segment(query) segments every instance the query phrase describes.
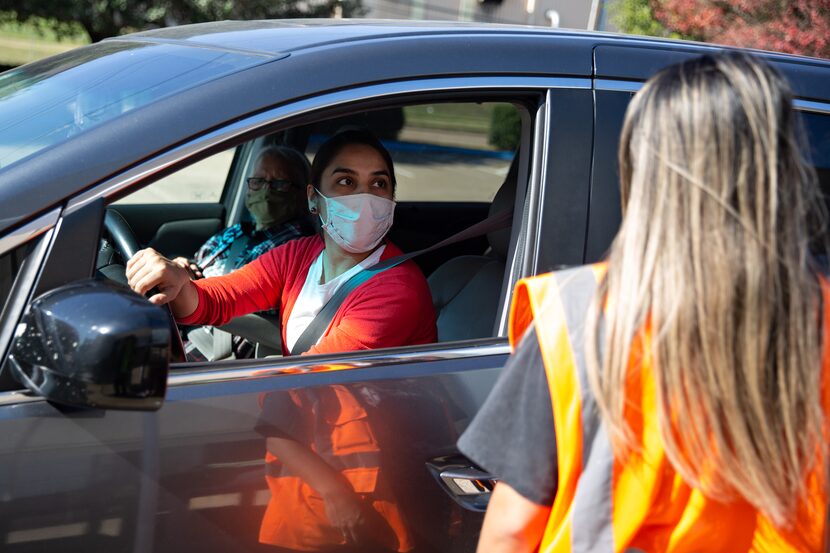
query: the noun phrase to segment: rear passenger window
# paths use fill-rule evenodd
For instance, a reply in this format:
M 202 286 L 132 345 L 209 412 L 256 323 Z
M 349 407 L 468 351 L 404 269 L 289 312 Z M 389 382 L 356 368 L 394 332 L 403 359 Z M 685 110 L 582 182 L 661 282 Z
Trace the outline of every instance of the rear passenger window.
M 819 178 L 822 190 L 826 198 L 830 198 L 830 115 L 826 115 L 814 113 L 803 112 L 802 117 L 809 145 L 809 150 L 808 157 L 815 168 Z
M 803 125 L 808 143 L 808 150 L 805 155 L 815 168 L 827 212 L 830 213 L 830 115 L 806 112 L 801 112 Z M 825 271 L 830 269 L 830 263 L 826 250 L 826 241 L 819 240 L 812 244 L 813 251 L 819 264 L 824 267 Z M 824 240 L 828 238 L 825 234 Z
M 590 214 L 591 220 L 587 244 L 586 261 L 595 262 L 603 258 L 618 230 L 621 218 L 618 171 L 616 160 L 620 134 L 626 110 L 633 94 L 628 92 L 610 91 L 597 91 L 595 95 L 596 103 L 595 151 L 593 173 L 593 194 L 597 197 L 597 191 L 602 190 L 605 201 L 592 203 Z M 807 150 L 804 154 L 816 171 L 829 213 L 830 211 L 830 114 L 799 111 L 807 141 Z

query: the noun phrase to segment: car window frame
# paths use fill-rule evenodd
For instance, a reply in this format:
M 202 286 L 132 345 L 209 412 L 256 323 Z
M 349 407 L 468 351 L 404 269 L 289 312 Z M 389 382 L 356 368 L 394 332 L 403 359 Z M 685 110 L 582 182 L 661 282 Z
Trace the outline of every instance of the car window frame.
M 460 103 L 479 101 L 513 103 L 521 115 L 523 124 L 519 151 L 519 182 L 528 182 L 527 186 L 518 190 L 515 200 L 514 211 L 522 224 L 513 225 L 508 255 L 509 269 L 505 274 L 494 330 L 495 336 L 459 341 L 446 341 L 414 346 L 405 346 L 406 350 L 413 350 L 406 355 L 415 355 L 419 351 L 435 352 L 437 346 L 454 351 L 461 347 L 479 350 L 495 340 L 507 348 L 507 325 L 509 314 L 509 301 L 514 284 L 523 276 L 529 275 L 526 268 L 536 265 L 533 261 L 525 262 L 526 255 L 536 254 L 536 249 L 530 248 L 516 256 L 517 247 L 522 247 L 518 237 L 523 231 L 524 220 L 539 212 L 538 208 L 530 209 L 528 202 L 531 177 L 539 179 L 544 172 L 543 168 L 529 168 L 530 163 L 542 165 L 541 158 L 538 152 L 547 151 L 547 134 L 544 129 L 549 124 L 548 113 L 545 103 L 549 97 L 550 88 L 539 89 L 539 102 L 534 111 L 517 100 L 518 96 L 527 95 L 527 91 L 510 90 L 506 96 L 502 96 L 503 91 L 490 92 L 484 97 L 477 97 L 463 91 L 453 91 L 449 101 Z M 227 189 L 235 191 L 236 198 L 230 201 L 234 215 L 228 217 L 229 224 L 241 221 L 244 203 L 244 176 L 250 171 L 258 153 L 261 149 L 270 145 L 269 138 L 282 131 L 288 131 L 302 125 L 289 123 L 236 147 L 240 157 L 233 176 L 235 184 Z M 443 96 L 444 90 L 409 100 L 401 101 L 396 100 L 389 104 L 374 105 L 370 99 L 370 106 L 359 100 L 346 108 L 338 108 L 324 116 L 317 112 L 310 113 L 309 122 L 316 122 L 327 119 L 334 119 L 369 110 L 428 103 L 448 100 Z M 233 362 L 233 360 L 224 359 L 208 362 L 212 364 Z M 383 352 L 400 348 L 383 348 L 372 352 Z M 535 201 L 541 201 L 542 194 L 535 194 Z M 342 352 L 334 355 L 338 356 L 356 352 Z M 199 363 L 186 363 L 188 368 Z M 277 358 L 271 357 L 271 364 Z M 291 366 L 298 366 L 295 361 Z
M 445 90 L 408 100 L 369 106 L 359 101 L 347 109 L 338 109 L 325 116 L 311 116 L 310 123 L 328 119 L 334 119 L 369 110 L 445 101 L 460 103 L 479 101 L 513 103 L 522 117 L 522 132 L 519 150 L 519 167 L 518 182 L 527 182 L 527 186 L 518 190 L 514 206 L 514 212 L 521 224 L 513 225 L 507 258 L 509 267 L 505 274 L 494 330 L 495 336 L 459 341 L 446 341 L 407 347 L 417 351 L 435 351 L 437 346 L 445 346 L 450 349 L 461 347 L 476 349 L 488 344 L 492 339 L 500 340 L 506 346 L 507 325 L 509 316 L 509 302 L 515 283 L 523 276 L 529 276 L 536 260 L 528 257 L 539 252 L 530 246 L 526 250 L 521 247 L 531 245 L 526 241 L 520 242 L 517 237 L 525 232 L 523 226 L 541 210 L 535 205 L 532 209 L 528 201 L 541 202 L 542 194 L 530 195 L 531 178 L 540 179 L 544 173 L 540 152 L 547 152 L 547 134 L 545 129 L 550 123 L 546 104 L 550 96 L 550 87 L 539 90 L 539 104 L 535 106 L 535 111 L 517 100 L 525 91 L 512 90 L 508 93 L 499 90 L 481 98 L 464 91 L 453 91 L 451 96 L 445 96 Z M 256 154 L 264 145 L 260 144 L 247 150 L 246 155 L 247 162 L 242 167 L 242 172 L 250 169 Z M 236 187 L 237 199 L 234 205 L 244 206 L 244 188 L 241 184 Z M 289 130 L 301 125 L 287 125 L 274 132 Z M 255 139 L 268 145 L 268 134 Z M 235 176 L 242 184 L 244 172 Z M 235 223 L 242 216 L 240 207 L 236 218 Z M 384 348 L 376 351 L 383 351 L 396 348 Z M 521 255 L 516 255 L 518 247 Z
M 543 161 L 546 120 L 544 106 L 551 89 L 591 89 L 591 82 L 588 78 L 519 76 L 515 77 L 455 77 L 413 80 L 362 86 L 290 102 L 212 131 L 160 154 L 78 195 L 69 201 L 65 210 L 67 217 L 100 199 L 109 203 L 127 193 L 136 186 L 142 186 L 181 167 L 230 147 L 311 121 L 372 107 L 425 102 L 437 97 L 445 101 L 477 98 L 516 103 L 522 98 L 535 97 L 538 103 L 530 131 L 523 130 L 519 180 L 527 183 L 527 195 L 517 194 L 515 207 L 518 224 L 513 225 L 509 266 L 502 289 L 501 310 L 498 320 L 498 337 L 454 342 L 443 342 L 410 347 L 414 355 L 432 356 L 441 351 L 452 351 L 454 355 L 477 356 L 481 345 L 495 339 L 506 346 L 506 332 L 509 300 L 514 284 L 520 277 L 530 275 L 534 263 L 532 242 L 518 239 L 527 233 L 528 219 L 533 202 L 541 201 L 538 190 L 543 173 L 540 165 Z M 222 371 L 225 363 L 241 363 L 230 360 L 212 364 L 211 371 Z M 177 370 L 187 370 L 193 363 L 171 365 Z

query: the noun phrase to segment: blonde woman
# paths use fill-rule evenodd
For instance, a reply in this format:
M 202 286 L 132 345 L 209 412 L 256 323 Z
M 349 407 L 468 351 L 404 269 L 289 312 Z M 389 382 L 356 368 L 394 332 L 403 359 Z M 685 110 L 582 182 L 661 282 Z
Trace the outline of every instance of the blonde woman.
M 605 263 L 522 281 L 515 294 L 510 337 L 519 346 L 482 411 L 458 443 L 463 453 L 503 479 L 494 490 L 481 534 L 479 551 L 673 551 L 822 551 L 827 507 L 826 474 L 827 415 L 830 410 L 830 357 L 826 352 L 830 329 L 830 286 L 811 261 L 810 246 L 824 230 L 823 204 L 813 172 L 800 156 L 790 91 L 780 76 L 764 63 L 740 53 L 701 57 L 666 69 L 647 82 L 628 109 L 619 147 L 624 220 Z

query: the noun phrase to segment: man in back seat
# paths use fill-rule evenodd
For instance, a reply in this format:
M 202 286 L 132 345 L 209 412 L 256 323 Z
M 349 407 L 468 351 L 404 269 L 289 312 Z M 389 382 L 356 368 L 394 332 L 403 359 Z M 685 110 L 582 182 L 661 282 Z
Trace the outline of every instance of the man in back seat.
M 309 180 L 310 168 L 304 155 L 293 149 L 282 146 L 272 146 L 262 151 L 258 156 L 253 175 L 247 179 L 245 204 L 253 219 L 229 227 L 210 238 L 197 251 L 192 261 L 182 258 L 174 260 L 181 266 L 190 271 L 193 278 L 223 275 L 243 266 L 268 251 L 288 241 L 311 233 L 311 228 L 305 217 L 305 187 Z

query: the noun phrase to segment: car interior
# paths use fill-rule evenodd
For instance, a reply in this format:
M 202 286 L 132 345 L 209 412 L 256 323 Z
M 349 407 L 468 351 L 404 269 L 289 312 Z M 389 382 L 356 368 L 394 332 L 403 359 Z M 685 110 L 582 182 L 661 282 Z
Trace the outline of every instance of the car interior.
M 152 247 L 168 257 L 191 257 L 208 238 L 226 227 L 251 218 L 244 206 L 245 183 L 261 150 L 274 145 L 291 146 L 312 161 L 319 145 L 336 132 L 350 128 L 368 129 L 381 139 L 394 159 L 397 181 L 395 218 L 387 238 L 407 253 L 426 248 L 499 212 L 515 206 L 520 174 L 519 147 L 523 130 L 518 105 L 495 102 L 441 102 L 369 110 L 300 125 L 261 136 L 185 167 L 117 201 L 109 208 L 123 218 L 140 247 Z M 414 259 L 428 280 L 436 311 L 439 342 L 491 338 L 498 334 L 497 314 L 504 299 L 512 229 L 508 227 L 428 252 Z M 239 319 L 220 329 L 181 329 L 184 338 L 196 344 L 204 358 L 210 361 L 235 357 L 231 333 L 254 342 L 256 357 L 280 354 L 278 318 L 272 316 Z M 114 239 L 105 232 L 97 262 L 99 275 L 124 282 L 124 263 L 113 246 Z

